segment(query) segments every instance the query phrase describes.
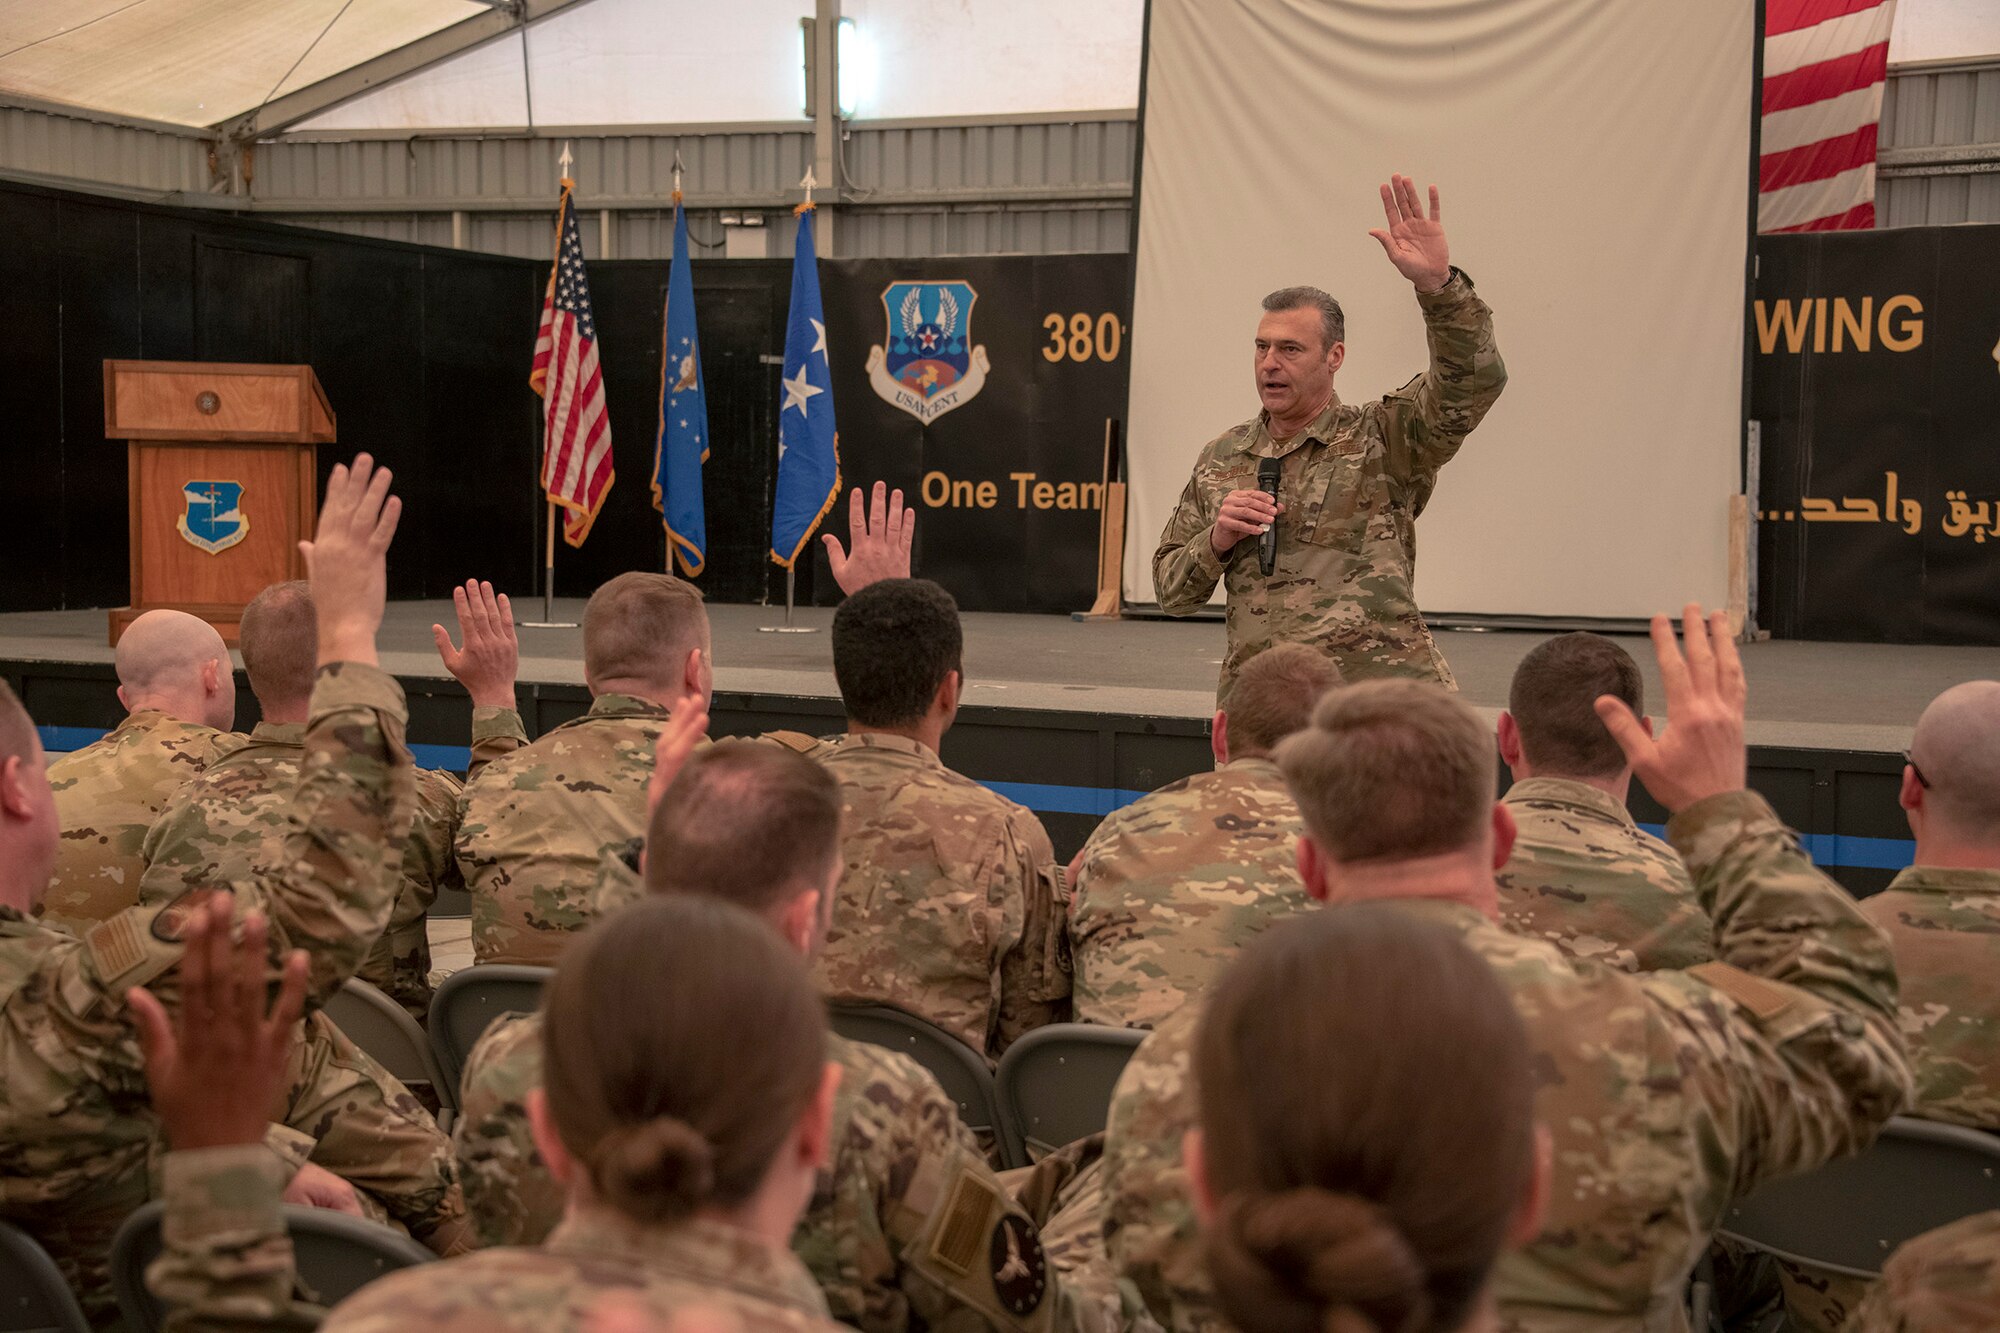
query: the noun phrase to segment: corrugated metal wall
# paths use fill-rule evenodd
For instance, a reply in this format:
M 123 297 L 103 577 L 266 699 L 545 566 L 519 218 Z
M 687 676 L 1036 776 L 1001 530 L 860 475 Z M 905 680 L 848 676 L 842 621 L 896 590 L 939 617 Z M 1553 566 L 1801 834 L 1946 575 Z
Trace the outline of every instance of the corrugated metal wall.
M 1877 223 L 1886 227 L 2000 221 L 2000 60 L 1951 66 L 1892 70 L 1887 84 L 1878 161 Z
M 847 194 L 834 220 L 834 255 L 869 257 L 1124 250 L 1128 244 L 1136 125 L 1129 117 L 1002 123 L 852 125 L 840 145 Z M 383 238 L 535 257 L 547 254 L 562 139 L 463 135 L 413 139 L 325 138 L 303 135 L 257 146 L 251 165 L 248 210 L 269 219 Z M 666 208 L 676 153 L 683 161 L 692 236 L 700 253 L 724 253 L 723 215 L 762 218 L 768 255 L 786 258 L 793 242 L 789 211 L 814 147 L 803 124 L 637 133 L 605 132 L 572 138 L 584 245 L 590 255 L 648 259 L 671 252 L 671 212 Z M 1877 212 L 1884 226 L 2000 221 L 2000 59 L 1891 70 L 1885 101 Z M 209 144 L 202 139 L 79 115 L 0 106 L 0 169 L 20 176 L 200 205 L 243 207 L 242 196 L 210 195 Z
M 106 120 L 55 114 L 22 106 L 0 105 L 0 168 L 16 176 L 42 179 L 49 183 L 102 183 L 132 191 L 167 193 L 207 191 L 209 185 L 208 142 L 186 134 L 145 129 Z

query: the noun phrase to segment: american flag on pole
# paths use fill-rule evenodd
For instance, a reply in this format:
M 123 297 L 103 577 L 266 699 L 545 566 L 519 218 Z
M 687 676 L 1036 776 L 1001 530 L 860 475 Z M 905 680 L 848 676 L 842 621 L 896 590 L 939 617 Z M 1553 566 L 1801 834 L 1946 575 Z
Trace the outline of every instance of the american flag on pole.
M 1758 230 L 1763 233 L 1873 228 L 1877 141 L 1895 0 L 1767 0 L 1763 55 Z
M 582 545 L 613 482 L 612 443 L 580 237 L 571 204 L 572 181 L 565 177 L 559 207 L 557 252 L 541 318 L 530 378 L 531 385 L 545 399 L 545 431 L 541 483 L 550 503 L 564 508 L 564 540 L 573 547 Z

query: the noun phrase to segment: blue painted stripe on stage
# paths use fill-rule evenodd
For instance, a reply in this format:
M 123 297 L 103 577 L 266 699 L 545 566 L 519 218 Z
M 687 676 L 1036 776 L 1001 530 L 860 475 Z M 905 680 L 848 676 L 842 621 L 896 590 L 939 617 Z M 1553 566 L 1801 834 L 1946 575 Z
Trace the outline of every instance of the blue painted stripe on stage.
M 1914 858 L 1914 844 L 1912 840 L 1832 834 L 1799 834 L 1799 841 L 1816 866 L 1900 870 L 1912 865 Z M 1665 837 L 1665 825 L 1641 823 L 1639 827 L 1658 837 Z
M 1039 813 L 1104 816 L 1147 795 L 1141 791 L 1065 785 L 985 781 L 981 784 Z M 1828 834 L 1801 834 L 1801 843 L 1816 864 L 1823 866 L 1899 870 L 1913 863 L 1914 844 L 1911 840 Z M 68 726 L 37 727 L 47 752 L 64 753 L 82 748 L 105 735 L 106 729 Z M 469 763 L 469 747 L 414 743 L 409 746 L 418 765 L 462 773 Z M 1664 825 L 1642 823 L 1641 827 L 1657 836 L 1664 836 Z
M 980 780 L 982 785 L 1037 812 L 1104 816 L 1147 795 L 1141 791 L 1047 784 L 1018 783 Z

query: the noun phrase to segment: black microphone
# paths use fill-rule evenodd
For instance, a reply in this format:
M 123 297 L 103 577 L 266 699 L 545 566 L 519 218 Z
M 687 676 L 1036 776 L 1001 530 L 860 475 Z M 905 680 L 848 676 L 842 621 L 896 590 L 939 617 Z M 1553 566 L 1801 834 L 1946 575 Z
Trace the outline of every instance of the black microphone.
M 1275 501 L 1278 494 L 1281 474 L 1281 460 L 1277 458 L 1264 458 L 1259 465 L 1257 481 L 1258 488 Z M 1273 572 L 1277 542 L 1276 521 L 1275 516 L 1260 537 L 1259 556 L 1261 573 L 1267 577 Z

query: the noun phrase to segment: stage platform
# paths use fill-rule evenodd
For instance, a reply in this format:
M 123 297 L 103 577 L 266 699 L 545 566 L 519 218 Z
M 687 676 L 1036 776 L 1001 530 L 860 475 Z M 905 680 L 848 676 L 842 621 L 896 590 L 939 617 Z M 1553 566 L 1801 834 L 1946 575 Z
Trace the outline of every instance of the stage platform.
M 1207 730 L 1225 634 L 1219 621 L 1076 622 L 1063 617 L 977 614 L 965 616 L 967 686 L 961 720 L 946 742 L 947 761 L 1040 812 L 1065 858 L 1108 810 L 1208 765 Z M 1902 751 L 1921 708 L 1942 689 L 1963 680 L 2000 675 L 2000 656 L 1993 649 L 1767 642 L 1745 646 L 1754 783 L 1804 835 L 1815 855 L 1858 892 L 1878 888 L 1908 856 L 1907 830 L 1894 801 Z M 824 733 L 842 729 L 827 632 L 832 610 L 800 607 L 794 621 L 816 633 L 764 633 L 784 620 L 781 607 L 713 606 L 717 734 L 744 734 L 781 727 Z M 0 614 L 0 672 L 18 689 L 54 750 L 83 745 L 119 718 L 103 611 Z M 411 739 L 423 763 L 462 766 L 469 712 L 463 694 L 443 670 L 430 641 L 433 621 L 451 623 L 449 602 L 392 604 L 382 636 L 384 666 L 403 680 L 412 700 Z M 521 706 L 531 734 L 586 709 L 578 629 L 522 629 Z M 1438 638 L 1468 700 L 1490 715 L 1503 708 L 1512 671 L 1540 633 L 1443 631 Z M 1651 706 L 1662 706 L 1649 642 L 1636 635 L 1624 640 L 1646 670 Z M 556 619 L 578 620 L 581 600 L 558 600 Z M 1657 807 L 1635 793 L 1634 806 L 1644 820 L 1659 819 Z M 517 617 L 539 616 L 539 602 L 516 603 Z M 244 690 L 242 723 L 254 719 L 254 704 Z

